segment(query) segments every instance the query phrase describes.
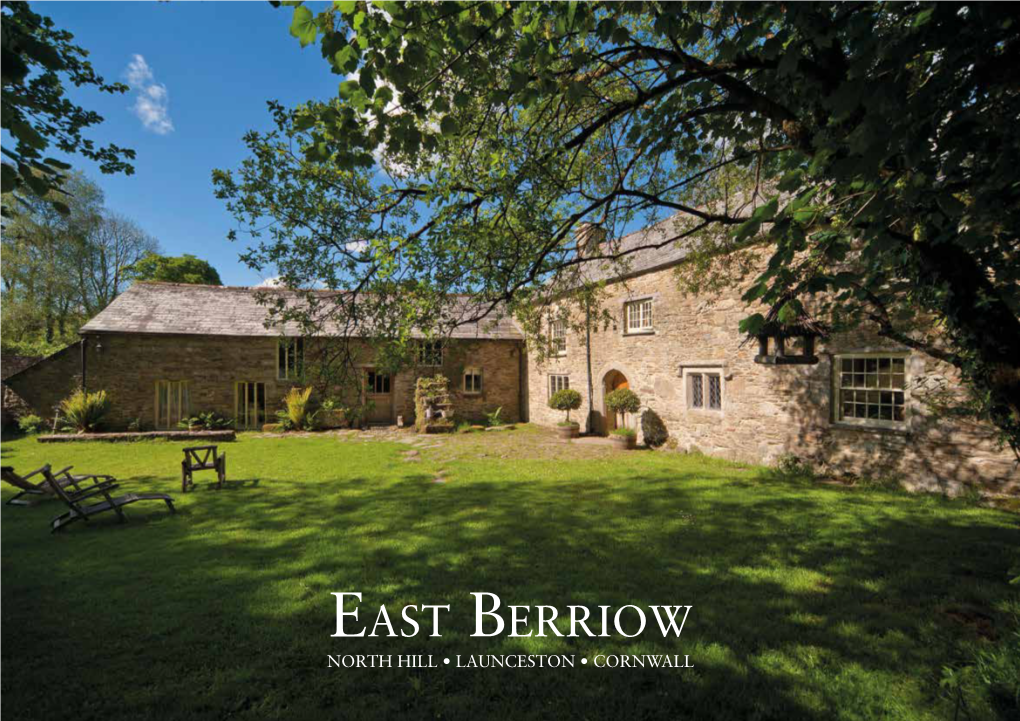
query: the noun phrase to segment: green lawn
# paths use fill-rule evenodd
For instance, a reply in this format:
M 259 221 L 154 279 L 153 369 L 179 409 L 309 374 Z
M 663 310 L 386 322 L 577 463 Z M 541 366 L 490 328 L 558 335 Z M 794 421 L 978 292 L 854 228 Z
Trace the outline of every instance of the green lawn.
M 2 711 L 10 719 L 248 718 L 521 718 L 952 719 L 960 701 L 940 685 L 944 667 L 961 667 L 1006 647 L 1020 600 L 1008 580 L 1020 543 L 1018 516 L 957 501 L 877 489 L 846 489 L 781 478 L 762 470 L 668 453 L 622 453 L 557 445 L 540 430 L 525 428 L 515 432 L 448 437 L 407 461 L 407 444 L 321 436 L 278 439 L 247 435 L 227 447 L 229 478 L 248 481 L 217 492 L 203 480 L 185 497 L 179 493 L 180 443 L 42 445 L 30 438 L 3 443 L 3 462 L 24 471 L 45 463 L 116 475 L 126 489 L 173 493 L 180 513 L 170 517 L 161 504 L 136 504 L 124 526 L 112 517 L 50 536 L 47 521 L 61 510 L 55 501 L 2 509 Z M 654 626 L 638 638 L 473 638 L 473 591 L 495 591 L 507 605 L 693 604 L 681 639 L 664 639 Z M 396 619 L 404 604 L 450 604 L 441 621 L 442 637 L 332 639 L 336 624 L 334 591 L 362 591 L 361 621 L 372 621 L 381 602 Z M 575 669 L 468 669 L 442 665 L 442 658 L 472 654 L 560 653 L 577 655 Z M 437 669 L 327 669 L 327 654 L 432 654 Z M 964 686 L 959 718 L 993 718 L 1017 712 L 1008 692 L 971 681 Z M 688 654 L 694 669 L 599 669 L 578 660 L 602 654 Z

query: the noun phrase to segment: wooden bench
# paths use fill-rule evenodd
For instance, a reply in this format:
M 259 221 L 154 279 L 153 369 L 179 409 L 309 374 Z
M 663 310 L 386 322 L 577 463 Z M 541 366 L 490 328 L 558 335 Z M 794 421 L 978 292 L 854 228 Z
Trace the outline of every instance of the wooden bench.
M 196 471 L 211 470 L 216 472 L 218 480 L 217 488 L 222 488 L 226 474 L 226 453 L 218 454 L 217 445 L 183 448 L 184 458 L 182 462 L 182 493 L 186 493 L 190 487 L 194 485 L 193 475 Z

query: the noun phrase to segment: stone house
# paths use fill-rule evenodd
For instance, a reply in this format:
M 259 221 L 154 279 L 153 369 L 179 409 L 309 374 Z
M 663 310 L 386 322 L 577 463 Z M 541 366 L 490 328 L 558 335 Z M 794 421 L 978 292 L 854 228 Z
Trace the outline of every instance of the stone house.
M 330 328 L 320 337 L 303 338 L 296 322 L 266 327 L 267 308 L 259 303 L 252 288 L 137 282 L 80 329 L 83 341 L 6 380 L 40 414 L 51 418 L 54 406 L 81 381 L 88 390 L 105 389 L 113 402 L 107 421 L 113 429 L 134 425 L 148 429 L 175 429 L 179 420 L 193 414 L 212 411 L 235 420 L 238 429 L 256 429 L 273 421 L 291 387 L 312 384 L 315 356 L 329 347 Z M 522 414 L 523 336 L 507 319 L 461 325 L 442 345 L 421 341 L 416 367 L 391 376 L 379 369 L 367 347 L 356 349 L 363 401 L 371 401 L 368 422 L 390 425 L 402 418 L 409 424 L 414 417 L 414 386 L 418 376 L 441 373 L 450 378 L 457 415 L 472 420 L 501 407 L 503 417 L 518 420 Z
M 381 371 L 367 348 L 360 362 L 362 400 L 373 400 L 372 423 L 411 422 L 414 412 L 413 390 L 416 377 L 441 373 L 450 379 L 458 416 L 472 419 L 501 406 L 504 418 L 551 426 L 563 417 L 546 406 L 551 392 L 568 386 L 583 396 L 582 419 L 591 403 L 590 432 L 605 433 L 619 421 L 604 408 L 605 393 L 620 386 L 635 390 L 643 409 L 630 420 L 640 435 L 654 423 L 669 435 L 664 447 L 752 463 L 771 464 L 790 453 L 829 472 L 898 479 L 910 487 L 956 491 L 965 483 L 993 493 L 1020 494 L 1020 473 L 1010 452 L 996 446 L 994 429 L 982 424 L 936 417 L 923 402 L 926 388 L 958 385 L 956 371 L 940 361 L 864 330 L 819 341 L 816 364 L 772 366 L 754 362 L 759 349 L 739 334 L 739 321 L 749 313 L 738 288 L 690 296 L 679 291 L 674 272 L 685 261 L 688 249 L 669 243 L 633 253 L 626 269 L 591 266 L 585 272 L 606 282 L 606 306 L 614 318 L 610 328 L 594 327 L 589 342 L 553 311 L 546 326 L 557 352 L 540 359 L 510 318 L 464 324 L 440 347 L 421 341 L 417 366 L 391 376 Z M 82 328 L 82 342 L 6 380 L 42 416 L 82 378 L 88 389 L 106 389 L 113 398 L 112 425 L 166 428 L 187 414 L 211 410 L 237 420 L 238 428 L 256 428 L 273 417 L 288 389 L 305 383 L 301 370 L 338 329 L 304 339 L 298 326 L 266 328 L 266 311 L 249 288 L 137 283 Z M 669 220 L 619 239 L 620 252 L 662 243 L 671 231 Z
M 675 272 L 690 250 L 673 242 L 654 249 L 675 233 L 671 219 L 620 238 L 613 252 L 632 255 L 624 268 L 593 265 L 585 271 L 590 279 L 606 281 L 604 304 L 615 320 L 609 330 L 595 324 L 589 335 L 571 330 L 586 324 L 575 308 L 565 321 L 556 303 L 550 307 L 548 328 L 555 350 L 541 361 L 530 353 L 526 378 L 529 418 L 534 423 L 550 425 L 563 419 L 563 413 L 549 409 L 546 402 L 555 389 L 574 387 L 583 397 L 581 416 L 591 406 L 590 432 L 603 433 L 615 426 L 618 419 L 604 407 L 607 392 L 625 386 L 638 394 L 644 407 L 630 422 L 641 438 L 650 423 L 668 431 L 668 447 L 744 462 L 773 464 L 787 453 L 828 472 L 875 478 L 895 478 L 910 488 L 958 492 L 964 484 L 976 486 L 989 493 L 1020 494 L 1020 470 L 1011 452 L 998 446 L 994 429 L 986 424 L 935 417 L 923 401 L 926 389 L 959 388 L 958 375 L 952 366 L 863 329 L 817 341 L 817 364 L 766 365 L 755 362 L 759 347 L 739 332 L 739 321 L 752 312 L 741 299 L 745 286 L 690 296 L 680 291 Z M 589 349 L 592 393 L 588 389 Z

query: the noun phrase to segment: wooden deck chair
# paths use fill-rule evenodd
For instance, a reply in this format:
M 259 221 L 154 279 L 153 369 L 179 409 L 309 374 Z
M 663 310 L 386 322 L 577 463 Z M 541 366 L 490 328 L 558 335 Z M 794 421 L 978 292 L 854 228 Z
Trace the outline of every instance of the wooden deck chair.
M 37 500 L 57 497 L 51 488 L 51 484 L 55 483 L 60 486 L 72 486 L 81 491 L 80 486 L 91 476 L 71 476 L 70 471 L 70 466 L 55 473 L 51 472 L 51 466 L 48 464 L 25 475 L 18 475 L 11 466 L 0 466 L 3 481 L 21 490 L 16 495 L 7 501 L 7 505 L 32 505 L 33 500 L 24 496 L 29 496 Z M 37 483 L 28 480 L 41 473 L 44 477 Z
M 204 470 L 212 470 L 216 472 L 218 480 L 216 488 L 222 488 L 226 474 L 226 453 L 218 454 L 217 445 L 183 448 L 184 458 L 182 462 L 182 493 L 186 493 L 194 484 L 193 477 L 194 472 Z
M 51 534 L 80 518 L 88 521 L 89 517 L 107 511 L 114 511 L 121 523 L 127 519 L 122 507 L 139 501 L 156 500 L 165 502 L 171 513 L 176 513 L 172 498 L 166 494 L 154 493 L 130 493 L 115 497 L 110 492 L 120 487 L 115 478 L 108 476 L 94 476 L 98 482 L 78 492 L 69 486 L 56 485 L 56 495 L 67 504 L 69 511 L 55 517 L 51 522 Z M 101 498 L 100 502 L 83 503 L 87 501 Z

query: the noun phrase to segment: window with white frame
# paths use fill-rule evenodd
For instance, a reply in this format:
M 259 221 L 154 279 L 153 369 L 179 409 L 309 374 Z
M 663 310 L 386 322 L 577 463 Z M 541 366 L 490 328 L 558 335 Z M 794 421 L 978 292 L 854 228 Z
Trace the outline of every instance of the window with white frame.
M 636 333 L 649 332 L 653 330 L 652 315 L 652 299 L 643 299 L 641 300 L 625 303 L 626 329 L 627 333 Z
M 550 321 L 552 350 L 555 355 L 561 356 L 566 354 L 567 332 L 567 323 L 565 319 L 554 319 Z
M 549 398 L 557 391 L 569 388 L 569 377 L 566 375 L 549 375 Z
M 304 349 L 303 338 L 282 338 L 278 340 L 277 376 L 278 380 L 299 380 L 303 377 L 304 355 Z
M 441 366 L 443 363 L 443 353 L 444 349 L 441 341 L 420 341 L 418 345 L 417 360 L 418 364 L 424 366 Z
M 907 400 L 906 355 L 894 355 L 862 354 L 858 355 L 839 355 L 835 357 L 834 367 L 836 376 L 834 383 L 836 394 L 836 420 L 852 424 L 896 427 L 905 424 L 907 416 Z
M 708 370 L 693 370 L 686 373 L 687 385 L 687 399 L 689 408 L 699 410 L 722 411 L 723 383 L 721 372 Z
M 482 374 L 480 369 L 476 368 L 465 368 L 463 378 L 463 392 L 466 394 L 480 394 L 482 391 Z

